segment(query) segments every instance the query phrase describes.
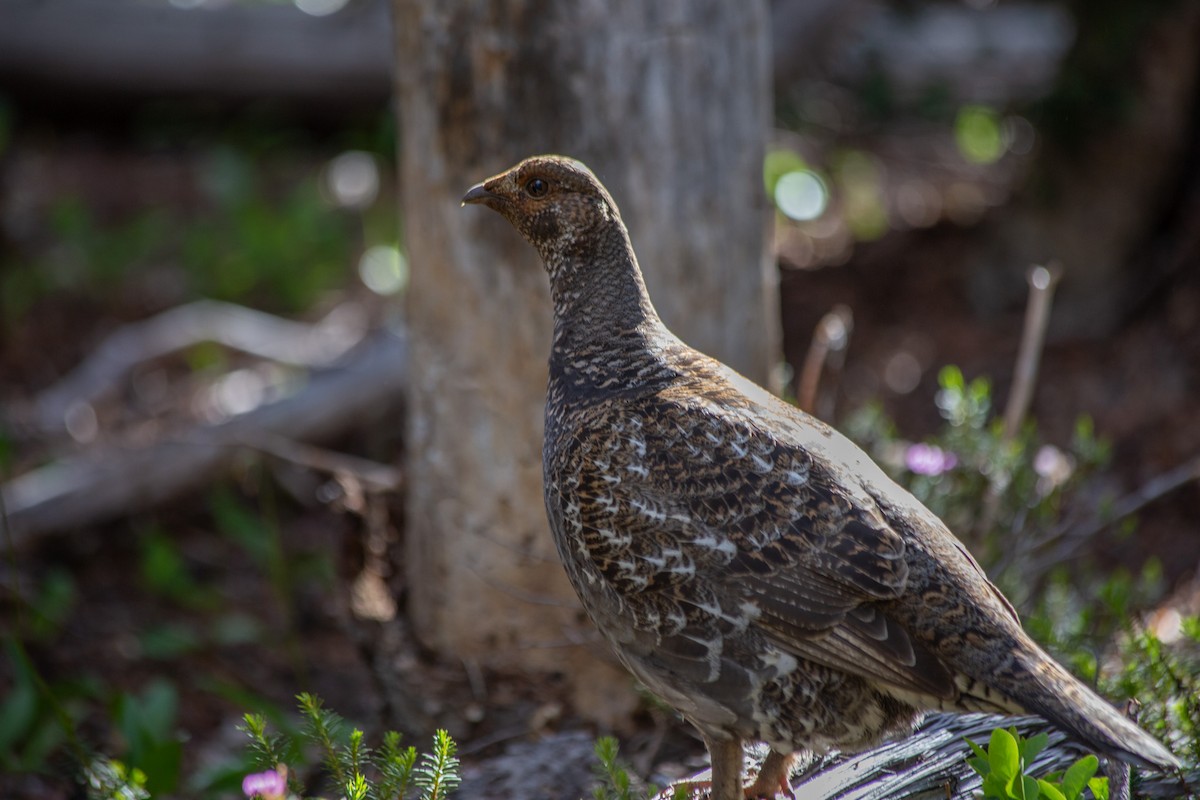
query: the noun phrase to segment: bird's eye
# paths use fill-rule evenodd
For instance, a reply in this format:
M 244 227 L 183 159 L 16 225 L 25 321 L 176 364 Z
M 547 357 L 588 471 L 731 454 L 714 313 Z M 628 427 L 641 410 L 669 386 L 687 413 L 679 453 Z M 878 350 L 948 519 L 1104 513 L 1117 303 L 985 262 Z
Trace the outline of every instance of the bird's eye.
M 543 179 L 534 177 L 525 184 L 525 191 L 530 197 L 539 198 L 543 196 L 548 192 L 549 186 L 547 182 Z

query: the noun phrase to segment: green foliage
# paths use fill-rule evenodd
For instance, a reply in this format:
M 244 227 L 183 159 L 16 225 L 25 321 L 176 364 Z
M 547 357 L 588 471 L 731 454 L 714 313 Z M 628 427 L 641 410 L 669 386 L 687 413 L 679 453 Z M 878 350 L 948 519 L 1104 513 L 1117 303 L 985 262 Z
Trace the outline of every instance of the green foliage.
M 116 698 L 113 711 L 113 717 L 126 744 L 127 758 L 130 767 L 143 773 L 145 787 L 153 796 L 175 792 L 179 783 L 182 759 L 182 744 L 177 734 L 178 692 L 172 684 L 160 679 L 150 683 L 140 695 L 121 693 Z
M 307 763 L 304 741 L 317 751 L 320 764 L 329 775 L 338 793 L 349 800 L 399 800 L 412 795 L 424 800 L 445 800 L 460 782 L 456 744 L 446 731 L 438 730 L 433 738 L 432 750 L 420 755 L 414 747 L 402 747 L 400 734 L 391 730 L 384 734 L 381 746 L 374 750 L 366 745 L 363 731 L 357 728 L 349 730 L 341 717 L 325 706 L 319 697 L 305 693 L 297 697 L 302 720 L 300 737 L 290 733 L 272 733 L 263 715 L 246 714 L 241 729 L 247 736 L 251 763 L 258 769 L 275 770 L 286 764 L 290 793 L 297 796 L 301 790 L 294 777 Z
M 50 753 L 74 737 L 74 713 L 79 703 L 88 693 L 87 686 L 65 683 L 53 686 L 47 684 L 38 673 L 25 648 L 16 640 L 5 640 L 4 652 L 10 664 L 13 684 L 0 702 L 0 767 L 7 771 L 27 771 L 41 767 Z
M 131 689 L 109 683 L 88 672 L 68 678 L 44 679 L 26 645 L 36 653 L 53 652 L 67 634 L 80 600 L 76 580 L 66 569 L 51 569 L 35 578 L 32 591 L 14 593 L 13 633 L 0 652 L 0 674 L 11 677 L 0 693 L 0 770 L 61 774 L 63 761 L 74 765 L 75 774 L 92 797 L 133 797 L 143 790 L 155 796 L 184 793 L 205 797 L 237 788 L 246 770 L 240 762 L 205 766 L 204 773 L 183 777 L 183 743 L 178 731 L 180 679 L 168 673 Z M 259 641 L 267 629 L 259 618 L 229 610 L 221 593 L 193 575 L 194 565 L 171 536 L 154 525 L 138 530 L 136 587 L 169 615 L 128 631 L 126 641 L 145 662 L 171 661 L 209 649 Z M 239 684 L 201 677 L 192 688 L 256 710 L 270 705 Z M 290 569 L 275 538 L 267 538 L 257 551 L 272 574 Z M 97 756 L 78 731 L 102 730 L 113 751 Z M 226 519 L 246 520 L 237 501 L 226 498 Z M 272 527 L 259 520 L 253 533 L 273 537 Z M 271 718 L 278 723 L 282 716 L 276 711 Z
M 1118 652 L 1121 669 L 1113 679 L 1105 682 L 1113 695 L 1136 698 L 1140 704 L 1139 724 L 1168 745 L 1188 763 L 1200 766 L 1200 616 L 1191 616 L 1180 619 L 1178 640 L 1171 646 L 1167 646 L 1150 631 L 1142 629 L 1130 630 L 1118 640 Z
M 149 790 L 146 775 L 139 769 L 127 766 L 119 761 L 98 756 L 84 771 L 84 785 L 88 800 L 147 800 L 153 796 Z
M 1111 447 L 1096 436 L 1090 419 L 1080 417 L 1071 443 L 1063 448 L 1043 441 L 1031 421 L 1010 437 L 1005 435 L 1001 419 L 994 418 L 990 382 L 981 376 L 968 381 L 956 366 L 941 369 L 936 404 L 945 423 L 942 429 L 923 443 L 916 445 L 899 440 L 894 424 L 874 405 L 852 415 L 842 426 L 848 435 L 868 450 L 890 474 L 947 523 L 948 527 L 967 543 L 995 581 L 1023 609 L 1032 604 L 1050 568 L 1038 569 L 1035 556 L 1048 550 L 1063 537 L 1062 517 L 1081 488 L 1107 463 Z M 913 463 L 911 456 L 918 447 L 942 454 L 945 462 L 924 468 Z M 984 509 L 991 502 L 995 508 L 986 531 L 979 529 Z
M 10 663 L 13 685 L 0 703 L 0 770 L 19 772 L 48 771 L 52 756 L 62 749 L 76 768 L 89 800 L 135 799 L 149 796 L 147 789 L 169 790 L 175 786 L 178 776 L 177 741 L 174 737 L 175 697 L 171 689 L 153 685 L 141 697 L 115 696 L 111 712 L 126 743 L 127 758 L 118 760 L 94 754 L 78 735 L 79 724 L 90 707 L 106 694 L 103 686 L 93 679 L 83 678 L 57 680 L 50 684 L 41 676 L 21 641 L 14 638 L 4 641 L 4 651 Z M 145 769 L 163 769 L 159 780 L 150 780 Z
M 60 568 L 52 568 L 40 579 L 30 602 L 22 608 L 21 630 L 28 641 L 39 642 L 51 641 L 59 635 L 77 604 L 78 596 L 75 581 L 67 570 Z
M 358 773 L 358 759 L 357 746 L 353 749 L 342 744 L 344 729 L 344 723 L 340 716 L 324 707 L 319 697 L 303 692 L 297 697 L 305 722 L 304 731 L 308 738 L 319 747 L 324 765 L 338 784 L 345 786 L 349 777 Z M 361 742 L 361 731 L 354 730 L 357 735 L 359 745 Z
M 421 800 L 442 800 L 459 785 L 460 779 L 458 772 L 459 762 L 456 756 L 456 745 L 445 730 L 440 729 L 435 733 L 433 750 L 422 755 L 420 764 L 414 769 L 414 782 L 422 791 Z
M 626 769 L 618 760 L 618 743 L 615 738 L 606 736 L 596 740 L 594 750 L 599 762 L 596 768 L 597 785 L 593 789 L 593 799 L 598 800 L 634 800 L 630 777 Z
M 934 436 L 918 446 L 901 440 L 892 422 L 875 406 L 859 411 L 842 427 L 965 541 L 994 580 L 1022 611 L 1028 631 L 1083 678 L 1109 696 L 1138 698 L 1143 705 L 1142 724 L 1186 759 L 1200 764 L 1200 646 L 1192 634 L 1200 633 L 1200 622 L 1182 620 L 1180 642 L 1169 649 L 1136 623 L 1140 613 L 1161 599 L 1166 589 L 1161 565 L 1151 557 L 1135 573 L 1121 568 L 1104 574 L 1085 558 L 1063 559 L 1057 552 L 1087 553 L 1086 540 L 1073 541 L 1063 518 L 1079 507 L 1096 507 L 1096 501 L 1086 495 L 1088 480 L 1107 464 L 1112 448 L 1097 436 L 1090 418 L 1079 418 L 1069 445 L 1059 448 L 1044 442 L 1031 421 L 1012 436 L 1005 436 L 1001 421 L 994 417 L 990 383 L 985 378 L 966 379 L 958 368 L 948 366 L 941 371 L 936 402 L 945 424 Z M 1018 767 L 1027 753 L 1001 737 L 992 737 L 1000 767 L 992 766 L 988 797 L 1072 795 L 1081 766 L 1061 787 L 1048 778 L 1037 784 L 1039 795 L 1031 794 L 1033 785 Z M 989 503 L 993 504 L 990 527 L 978 525 Z M 1101 673 L 1100 664 L 1119 663 L 1114 676 Z M 993 764 L 976 758 L 972 765 Z M 1010 760 L 1015 746 L 1017 766 Z
M 1086 788 L 1096 800 L 1108 800 L 1108 778 L 1094 777 L 1100 763 L 1093 754 L 1083 757 L 1063 773 L 1052 773 L 1043 778 L 1035 778 L 1027 773 L 1035 758 L 1046 746 L 1049 737 L 1044 733 L 1025 739 L 1014 729 L 996 729 L 992 732 L 987 749 L 974 742 L 966 740 L 975 755 L 968 760 L 969 764 L 982 779 L 982 795 L 985 800 L 1036 800 L 1040 797 L 1050 800 L 1081 800 Z
M 411 783 L 418 752 L 413 746 L 401 747 L 401 736 L 396 731 L 388 731 L 384 736 L 383 745 L 376 754 L 375 763 L 379 771 L 378 788 L 378 795 L 383 798 L 404 797 Z
M 248 750 L 251 763 L 260 769 L 271 769 L 281 764 L 299 763 L 301 759 L 301 751 L 295 736 L 271 732 L 268 728 L 268 722 L 262 714 L 248 713 L 243 716 L 244 724 L 238 728 L 249 738 Z
M 1104 800 L 1108 797 L 1107 778 L 1093 778 L 1098 768 L 1098 759 L 1091 755 L 1085 756 L 1063 773 L 1052 773 L 1044 779 L 1036 779 L 1026 774 L 1027 768 L 1047 743 L 1046 733 L 1026 739 L 1014 730 L 995 729 L 992 734 L 987 751 L 972 741 L 968 743 L 976 755 L 968 763 L 983 779 L 983 797 L 1002 800 L 1034 800 L 1040 796 L 1056 800 L 1074 800 L 1081 797 L 1086 786 L 1098 800 Z
M 661 791 L 655 787 L 635 788 L 635 782 L 619 759 L 619 749 L 617 739 L 607 736 L 595 740 L 594 751 L 599 763 L 595 766 L 596 783 L 593 789 L 593 800 L 649 800 L 661 798 Z M 685 784 L 677 785 L 672 794 L 672 800 L 686 800 L 690 796 L 689 787 Z
M 193 577 L 176 541 L 160 528 L 152 526 L 143 531 L 139 539 L 140 559 L 140 577 L 145 587 L 153 593 L 171 601 L 186 609 L 197 610 L 213 610 L 219 606 L 220 599 L 212 588 L 201 583 Z
M 206 189 L 216 208 L 215 212 L 192 222 L 178 230 L 177 245 L 194 294 L 228 300 L 252 299 L 288 311 L 306 310 L 322 292 L 334 287 L 344 280 L 355 242 L 349 220 L 330 209 L 321 196 L 315 175 L 298 182 L 281 198 L 263 189 L 261 165 L 240 151 L 222 148 L 213 153 L 207 173 Z
M 1132 632 L 1132 622 L 1143 609 L 1150 607 L 1164 594 L 1164 582 L 1160 563 L 1152 558 L 1147 560 L 1139 574 L 1131 574 L 1127 569 L 1118 568 L 1108 574 L 1095 575 L 1092 569 L 1057 567 L 1045 578 L 1042 588 L 1030 600 L 1024 622 L 1031 635 L 1059 655 L 1087 682 L 1099 682 L 1099 653 L 1119 637 Z M 1088 580 L 1079 580 L 1080 574 L 1086 575 Z
M 100 298 L 113 298 L 146 273 L 170 271 L 170 284 L 180 286 L 189 297 L 206 297 L 245 303 L 286 314 L 308 310 L 321 295 L 353 279 L 353 265 L 364 244 L 364 231 L 372 237 L 369 243 L 397 241 L 394 203 L 384 202 L 361 213 L 335 209 L 321 193 L 321 171 L 299 165 L 312 156 L 301 150 L 268 152 L 257 157 L 244 149 L 218 144 L 195 172 L 205 196 L 197 208 L 150 209 L 125 220 L 102 219 L 101 212 L 77 196 L 62 197 L 52 206 L 45 235 L 55 246 L 15 257 L 0 267 L 0 318 L 10 324 L 24 317 L 42 297 L 63 291 Z

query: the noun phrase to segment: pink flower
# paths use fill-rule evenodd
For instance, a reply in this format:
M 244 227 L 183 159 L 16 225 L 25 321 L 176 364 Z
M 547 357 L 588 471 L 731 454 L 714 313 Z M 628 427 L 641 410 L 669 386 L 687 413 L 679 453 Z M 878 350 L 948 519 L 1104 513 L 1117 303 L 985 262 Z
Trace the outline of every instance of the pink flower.
M 249 774 L 243 779 L 242 786 L 243 793 L 249 798 L 259 798 L 263 800 L 284 800 L 287 791 L 286 778 L 286 768 L 281 767 L 279 771 L 273 770 L 268 770 L 264 772 Z
M 944 451 L 936 446 L 918 443 L 910 446 L 905 452 L 905 464 L 910 471 L 917 474 L 933 476 L 942 474 L 953 468 L 957 463 L 957 456 L 953 453 Z

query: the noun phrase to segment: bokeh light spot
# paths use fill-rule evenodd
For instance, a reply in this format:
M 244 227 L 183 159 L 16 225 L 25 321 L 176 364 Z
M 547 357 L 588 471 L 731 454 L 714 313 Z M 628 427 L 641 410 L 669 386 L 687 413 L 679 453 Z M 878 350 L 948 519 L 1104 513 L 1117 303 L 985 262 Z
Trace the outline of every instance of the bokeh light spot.
M 348 0 L 294 0 L 295 6 L 301 11 L 312 16 L 326 16 L 337 12 L 347 5 Z
M 885 364 L 883 374 L 884 382 L 891 391 L 901 395 L 909 394 L 916 389 L 920 382 L 922 371 L 919 361 L 914 354 L 906 350 L 900 350 L 892 355 Z
M 784 175 L 794 171 L 807 169 L 807 163 L 800 155 L 790 150 L 779 149 L 768 152 L 764 158 L 763 169 L 764 186 L 768 195 L 774 197 L 777 182 Z
M 847 227 L 856 241 L 872 241 L 887 233 L 890 223 L 884 197 L 886 177 L 882 164 L 872 154 L 852 149 L 840 155 L 836 160 L 834 172 Z
M 782 213 L 793 220 L 802 221 L 812 220 L 821 216 L 827 208 L 829 196 L 826 185 L 819 175 L 810 170 L 803 169 L 785 173 L 775 184 L 774 198 L 777 206 Z
M 397 247 L 389 245 L 377 245 L 366 249 L 359 262 L 358 269 L 363 283 L 372 291 L 381 295 L 390 295 L 402 291 L 408 283 L 408 264 L 406 259 Z
M 1002 127 L 1004 145 L 1007 150 L 1017 155 L 1027 155 L 1033 150 L 1037 137 L 1035 128 L 1030 121 L 1023 117 L 1012 115 L 1005 118 Z
M 955 140 L 961 154 L 970 162 L 980 164 L 988 164 L 997 161 L 1004 152 L 1004 144 L 999 117 L 993 110 L 984 106 L 972 105 L 961 108 L 955 122 Z
M 367 208 L 373 203 L 378 193 L 380 182 L 379 170 L 375 158 L 369 153 L 361 151 L 347 151 L 334 158 L 326 168 L 325 181 L 329 195 L 338 206 L 359 209 Z

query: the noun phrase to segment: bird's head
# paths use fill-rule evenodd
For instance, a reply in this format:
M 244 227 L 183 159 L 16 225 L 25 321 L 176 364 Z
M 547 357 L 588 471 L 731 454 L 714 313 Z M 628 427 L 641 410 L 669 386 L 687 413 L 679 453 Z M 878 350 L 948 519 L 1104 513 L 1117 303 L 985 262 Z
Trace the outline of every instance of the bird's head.
M 606 238 L 600 234 L 607 230 L 625 235 L 616 205 L 602 184 L 586 166 L 576 160 L 554 155 L 529 157 L 513 167 L 474 186 L 463 196 L 462 203 L 482 204 L 500 213 L 539 251 L 551 272 L 583 242 L 596 243 Z

